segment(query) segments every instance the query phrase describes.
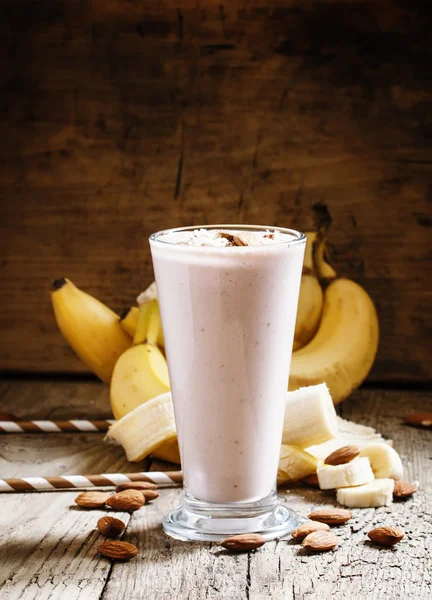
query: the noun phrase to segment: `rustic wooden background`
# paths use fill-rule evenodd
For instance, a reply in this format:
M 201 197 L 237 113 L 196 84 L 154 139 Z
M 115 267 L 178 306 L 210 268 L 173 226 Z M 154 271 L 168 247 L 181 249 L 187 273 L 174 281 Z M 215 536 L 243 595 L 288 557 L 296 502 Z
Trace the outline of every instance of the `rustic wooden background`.
M 432 210 L 430 205 L 432 50 L 427 0 L 329 0 L 325 1 L 219 0 L 148 1 L 140 0 L 3 0 L 0 5 L 0 195 L 0 329 L 0 370 L 78 372 L 84 369 L 57 333 L 48 296 L 49 280 L 64 275 L 117 310 L 131 303 L 138 292 L 153 279 L 147 237 L 154 230 L 170 226 L 219 222 L 259 223 L 308 228 L 313 224 L 314 205 L 325 202 L 332 216 L 331 253 L 339 271 L 363 284 L 377 303 L 382 330 L 380 351 L 371 378 L 376 381 L 430 381 Z

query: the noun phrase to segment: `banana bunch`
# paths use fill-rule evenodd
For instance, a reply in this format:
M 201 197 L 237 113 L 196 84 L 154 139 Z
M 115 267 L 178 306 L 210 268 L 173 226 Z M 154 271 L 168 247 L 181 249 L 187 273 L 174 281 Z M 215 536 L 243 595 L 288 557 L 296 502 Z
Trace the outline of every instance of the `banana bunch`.
M 355 282 L 338 276 L 326 259 L 326 243 L 327 225 L 316 232 L 307 232 L 305 253 L 294 339 L 294 350 L 291 363 L 289 389 L 293 390 L 323 382 L 327 384 L 335 405 L 345 399 L 366 377 L 372 366 L 378 346 L 379 330 L 375 307 L 365 290 Z M 54 281 L 51 295 L 55 314 L 60 330 L 77 354 L 104 382 L 110 382 L 117 360 L 130 347 L 136 335 L 140 317 L 140 307 L 133 306 L 126 310 L 120 318 L 107 307 L 72 284 L 69 280 L 62 279 Z M 164 339 L 158 304 L 156 287 L 154 283 L 138 297 L 138 304 L 151 311 L 142 319 L 141 332 L 131 350 L 119 364 L 115 381 L 112 385 L 112 406 L 115 417 L 119 418 L 149 398 L 166 391 L 168 378 L 164 353 Z M 141 375 L 126 377 L 127 369 L 132 373 L 139 363 Z M 118 382 L 130 379 L 128 386 L 120 385 L 120 393 Z M 124 398 L 121 402 L 118 395 L 124 392 Z M 147 344 L 142 345 L 148 333 Z
M 365 290 L 354 281 L 339 276 L 326 259 L 326 232 L 321 230 L 317 232 L 307 232 L 304 263 L 300 291 L 288 390 L 295 390 L 303 387 L 325 382 L 329 389 L 334 403 L 337 404 L 349 396 L 366 378 L 373 364 L 377 352 L 379 337 L 378 319 L 373 302 Z M 120 325 L 133 337 L 137 326 L 139 310 L 136 306 L 126 310 L 120 321 Z M 157 301 L 157 293 L 154 283 L 140 297 L 142 302 Z M 158 347 L 164 348 L 162 327 L 159 327 Z
M 338 277 L 336 272 L 326 259 L 326 230 L 322 229 L 316 233 L 307 233 L 304 266 L 301 284 L 294 343 L 289 382 L 289 390 L 295 390 L 301 387 L 325 382 L 329 389 L 334 403 L 338 404 L 363 382 L 372 367 L 378 347 L 379 329 L 376 311 L 372 301 L 366 291 L 352 280 Z
M 105 383 L 110 383 L 115 364 L 119 358 L 132 344 L 132 338 L 120 324 L 120 318 L 105 305 L 95 298 L 79 289 L 69 279 L 61 278 L 53 281 L 51 288 L 51 298 L 55 316 L 58 326 L 64 337 L 75 352 L 88 367 Z
M 368 294 L 355 282 L 338 276 L 326 259 L 326 230 L 322 229 L 317 232 L 308 232 L 296 324 L 287 403 L 291 401 L 303 408 L 289 411 L 291 425 L 285 424 L 283 444 L 281 451 L 279 477 L 281 481 L 297 479 L 316 472 L 323 453 L 344 441 L 343 424 L 335 415 L 333 405 L 342 401 L 365 379 L 372 365 L 378 347 L 378 323 L 375 308 Z M 155 283 L 138 297 L 136 306 L 129 308 L 120 317 L 96 299 L 79 289 L 66 278 L 53 281 L 51 296 L 56 320 L 63 335 L 80 358 L 103 381 L 110 384 L 111 407 L 120 432 L 124 426 L 122 420 L 131 415 L 144 415 L 154 406 L 150 402 L 167 394 L 171 390 L 164 350 L 164 339 Z M 150 450 L 160 458 L 173 462 L 181 461 L 175 434 L 166 436 Z M 348 425 L 348 438 L 382 442 L 381 436 L 362 431 L 360 425 L 355 432 L 350 431 Z M 146 455 L 149 450 L 147 446 L 127 453 L 133 460 Z M 308 390 L 317 388 L 318 392 L 311 394 Z M 289 396 L 294 390 L 298 390 L 295 396 Z M 116 428 L 109 435 L 114 438 Z M 304 424 L 302 415 L 308 415 Z

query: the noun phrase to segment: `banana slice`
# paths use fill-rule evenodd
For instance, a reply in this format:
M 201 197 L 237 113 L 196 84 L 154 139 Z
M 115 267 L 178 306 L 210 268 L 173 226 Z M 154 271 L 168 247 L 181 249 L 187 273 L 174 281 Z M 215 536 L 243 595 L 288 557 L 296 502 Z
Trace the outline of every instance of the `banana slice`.
M 357 458 L 347 463 L 335 466 L 323 465 L 319 466 L 317 470 L 317 474 L 319 485 L 321 489 L 331 489 L 362 485 L 370 482 L 374 480 L 374 475 L 368 459 L 363 457 Z
M 343 505 L 352 508 L 373 508 L 385 506 L 389 506 L 392 502 L 394 485 L 394 479 L 382 478 L 384 479 L 377 479 L 367 484 L 354 487 L 348 487 L 337 490 L 337 501 Z
M 278 471 L 278 485 L 290 481 L 294 481 L 316 472 L 318 460 L 303 450 L 294 446 L 286 445 L 282 445 L 281 447 Z
M 377 479 L 387 478 L 394 479 L 401 479 L 403 475 L 403 466 L 400 458 L 397 452 L 393 448 L 386 444 L 374 443 L 370 443 L 361 450 L 360 455 L 369 459 L 373 473 Z
M 282 443 L 303 448 L 324 442 L 337 436 L 337 427 L 336 412 L 328 389 L 325 383 L 302 388 L 292 392 L 287 393 Z
M 123 446 L 129 461 L 137 463 L 165 442 L 175 437 L 176 432 L 171 395 L 169 392 L 160 395 L 139 406 L 111 426 L 105 438 L 106 441 L 114 441 Z

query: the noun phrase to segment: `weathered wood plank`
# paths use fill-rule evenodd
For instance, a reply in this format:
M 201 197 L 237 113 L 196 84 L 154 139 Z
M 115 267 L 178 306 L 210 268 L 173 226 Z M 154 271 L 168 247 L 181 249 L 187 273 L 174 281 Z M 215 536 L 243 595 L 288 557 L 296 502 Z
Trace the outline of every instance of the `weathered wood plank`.
M 134 565 L 115 565 L 103 595 L 107 600 L 116 599 L 126 580 L 135 596 L 146 597 L 154 594 L 167 600 L 178 598 L 232 598 L 250 600 L 302 600 L 307 597 L 313 600 L 354 598 L 361 600 L 418 598 L 424 600 L 430 597 L 432 581 L 425 575 L 431 567 L 432 535 L 432 477 L 430 463 L 431 432 L 408 428 L 400 424 L 400 417 L 417 407 L 432 410 L 432 396 L 427 393 L 388 392 L 364 390 L 356 392 L 352 400 L 343 405 L 343 417 L 380 428 L 383 433 L 391 436 L 404 461 L 407 479 L 420 481 L 420 489 L 413 501 L 395 503 L 390 508 L 354 510 L 354 519 L 348 526 L 336 531 L 341 545 L 335 553 L 308 556 L 301 547 L 288 539 L 266 545 L 255 554 L 234 556 L 221 551 L 215 546 L 186 544 L 169 539 L 161 532 L 160 521 L 163 512 L 178 503 L 181 497 L 181 490 L 164 491 L 160 502 L 133 516 L 126 538 L 139 544 L 141 561 Z M 315 506 L 335 504 L 333 496 L 296 485 L 279 494 L 280 501 L 295 509 L 303 520 Z M 367 542 L 366 532 L 383 523 L 399 526 L 406 532 L 406 540 L 395 550 L 378 549 Z
M 341 406 L 344 418 L 371 425 L 394 440 L 394 445 L 403 458 L 407 481 L 420 481 L 420 489 L 412 501 L 395 503 L 388 508 L 355 510 L 353 522 L 337 531 L 341 545 L 335 553 L 309 556 L 294 542 L 282 540 L 275 546 L 267 545 L 251 558 L 249 598 L 259 600 L 269 597 L 279 600 L 289 598 L 319 600 L 323 598 L 338 600 L 349 598 L 364 600 L 420 598 L 425 600 L 430 597 L 432 590 L 430 577 L 426 576 L 431 566 L 432 502 L 432 475 L 430 467 L 431 432 L 414 429 L 401 425 L 401 417 L 417 408 L 432 410 L 432 398 L 430 394 L 365 390 L 355 393 L 353 398 Z M 332 494 L 325 495 L 320 492 L 306 491 L 297 486 L 287 493 L 285 501 L 305 519 L 310 509 L 317 506 L 334 504 Z M 367 531 L 380 524 L 396 525 L 406 532 L 406 540 L 394 550 L 379 549 L 368 542 Z
M 50 380 L 27 378 L 23 379 L 13 378 L 0 378 L 0 412 L 10 412 L 22 420 L 43 419 L 63 419 L 74 418 L 103 419 L 112 418 L 109 396 L 109 387 L 99 381 L 75 381 L 70 379 Z
M 0 596 L 6 600 L 32 600 L 36 598 L 64 598 L 68 600 L 98 598 L 110 573 L 110 564 L 96 554 L 96 546 L 104 540 L 95 529 L 97 521 L 106 511 L 87 511 L 76 506 L 73 501 L 78 492 L 49 492 L 25 494 L 1 493 L 0 527 L 2 532 L 0 550 Z M 128 463 L 121 448 L 103 444 L 103 434 L 40 434 L 0 435 L 0 477 L 15 477 L 135 471 L 142 470 L 145 465 Z M 82 386 L 67 382 L 19 381 L 8 380 L 0 383 L 0 411 L 12 411 L 18 415 L 39 418 L 70 415 L 76 418 L 89 415 L 99 417 L 109 414 L 105 386 L 96 382 L 85 382 Z M 128 523 L 129 513 L 119 513 L 119 518 Z
M 355 511 L 354 522 L 338 531 L 340 546 L 336 552 L 322 556 L 306 556 L 298 545 L 286 540 L 268 544 L 255 554 L 232 556 L 209 544 L 187 544 L 174 541 L 163 534 L 160 524 L 163 513 L 180 501 L 181 490 L 162 490 L 160 499 L 132 515 L 125 538 L 140 547 L 139 557 L 127 564 L 116 564 L 111 571 L 108 561 L 97 558 L 95 552 L 98 541 L 94 526 L 102 511 L 86 512 L 72 506 L 75 492 L 57 492 L 26 495 L 2 494 L 0 566 L 0 595 L 8 600 L 40 598 L 117 598 L 126 592 L 130 597 L 189 598 L 194 600 L 228 598 L 259 600 L 267 598 L 301 600 L 306 597 L 314 599 L 355 597 L 361 600 L 418 598 L 422 600 L 430 597 L 430 581 L 432 525 L 432 475 L 430 467 L 431 432 L 401 425 L 401 416 L 417 409 L 432 410 L 432 396 L 426 392 L 377 391 L 368 389 L 358 391 L 342 407 L 343 417 L 375 426 L 386 435 L 391 436 L 407 470 L 407 479 L 420 481 L 420 490 L 412 501 L 398 503 L 387 509 Z M 142 466 L 127 464 L 120 449 L 102 444 L 102 434 L 0 435 L 0 474 L 6 476 L 137 470 Z M 106 417 L 107 405 L 102 393 L 104 386 L 95 382 L 86 383 L 15 381 L 8 380 L 0 385 L 0 410 L 11 410 L 20 398 L 35 403 L 30 416 L 44 418 L 58 407 L 61 417 L 89 416 L 85 411 L 90 399 L 95 398 L 90 417 Z M 280 492 L 280 500 L 296 510 L 304 518 L 311 508 L 323 504 L 332 504 L 332 497 L 297 485 Z M 365 534 L 372 526 L 382 522 L 395 524 L 405 530 L 407 538 L 395 550 L 380 550 L 367 543 Z M 25 407 L 21 404 L 18 409 L 23 416 Z
M 377 303 L 383 336 L 372 379 L 429 380 L 431 286 L 429 176 L 432 154 L 427 132 L 431 91 L 429 72 L 431 46 L 426 17 L 427 1 L 409 2 L 358 0 L 332 1 L 210 1 L 148 2 L 110 1 L 41 2 L 6 0 L 0 28 L 4 59 L 0 61 L 2 87 L 0 161 L 0 246 L 1 264 L 0 325 L 3 343 L 0 352 L 0 368 L 53 372 L 84 372 L 84 368 L 67 347 L 56 329 L 47 293 L 50 279 L 65 275 L 115 309 L 131 304 L 139 291 L 153 279 L 147 235 L 162 227 L 213 222 L 258 222 L 305 228 L 312 226 L 313 204 L 326 201 L 334 220 L 330 249 L 340 272 L 362 282 Z

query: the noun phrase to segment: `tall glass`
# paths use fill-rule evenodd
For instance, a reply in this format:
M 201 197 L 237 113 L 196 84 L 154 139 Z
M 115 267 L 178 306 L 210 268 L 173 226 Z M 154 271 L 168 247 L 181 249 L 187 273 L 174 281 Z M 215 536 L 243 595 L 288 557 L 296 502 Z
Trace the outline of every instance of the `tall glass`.
M 224 247 L 194 246 L 172 242 L 178 232 L 187 233 L 199 228 L 192 227 L 158 232 L 149 237 L 160 306 L 184 481 L 184 500 L 182 505 L 166 515 L 163 522 L 164 530 L 173 537 L 184 540 L 219 540 L 230 534 L 256 532 L 268 539 L 283 536 L 297 525 L 296 515 L 287 508 L 277 504 L 276 481 L 288 380 L 306 236 L 294 230 L 261 226 L 216 225 L 204 226 L 205 230 L 222 230 L 229 233 L 278 232 L 272 244 Z

